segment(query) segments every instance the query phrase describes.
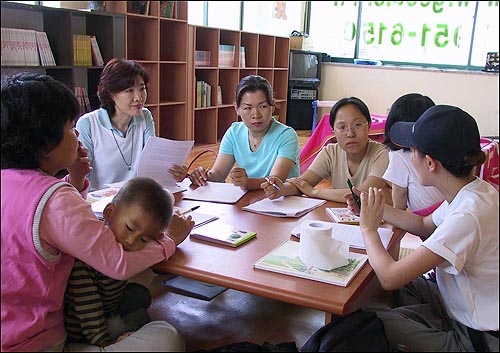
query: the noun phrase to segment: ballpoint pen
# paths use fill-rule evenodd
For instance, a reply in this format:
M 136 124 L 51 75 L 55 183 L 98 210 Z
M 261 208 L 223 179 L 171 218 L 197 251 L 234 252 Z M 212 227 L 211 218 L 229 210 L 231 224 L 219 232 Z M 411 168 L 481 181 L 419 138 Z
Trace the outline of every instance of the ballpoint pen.
M 265 180 L 270 184 L 278 191 L 280 191 L 280 190 L 279 186 L 274 183 L 270 181 L 269 177 L 265 177 Z
M 191 208 L 180 213 L 180 215 L 185 215 L 199 208 L 201 206 L 199 205 L 197 206 L 195 206 Z

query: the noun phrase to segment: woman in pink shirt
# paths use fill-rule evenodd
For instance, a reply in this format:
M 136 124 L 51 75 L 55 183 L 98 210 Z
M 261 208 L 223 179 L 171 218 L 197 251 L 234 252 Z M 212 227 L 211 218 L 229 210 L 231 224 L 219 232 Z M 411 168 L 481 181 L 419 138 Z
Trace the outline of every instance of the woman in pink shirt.
M 174 252 L 177 244 L 183 241 L 192 229 L 193 221 L 175 215 L 165 235 L 158 240 L 149 242 L 142 251 L 127 252 L 115 238 L 110 229 L 97 219 L 84 199 L 89 185 L 86 175 L 91 171 L 86 151 L 77 140 L 78 133 L 74 128 L 74 121 L 79 112 L 78 102 L 66 86 L 46 75 L 24 73 L 6 77 L 2 83 L 1 104 L 1 266 L 1 351 L 63 351 L 66 338 L 63 314 L 63 297 L 75 257 L 108 276 L 117 279 L 127 279 L 156 263 L 168 259 Z M 155 320 L 121 341 L 106 347 L 106 351 L 182 351 L 186 348 L 182 337 L 170 323 Z M 64 168 L 70 173 L 61 181 L 54 176 Z M 99 351 L 99 347 L 81 346 L 78 350 Z

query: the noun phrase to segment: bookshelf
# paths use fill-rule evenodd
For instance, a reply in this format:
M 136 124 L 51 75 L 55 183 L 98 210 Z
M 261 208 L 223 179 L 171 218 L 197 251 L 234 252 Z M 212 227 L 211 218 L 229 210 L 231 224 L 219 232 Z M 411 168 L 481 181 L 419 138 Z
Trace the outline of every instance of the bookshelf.
M 57 66 L 28 66 L 2 65 L 1 72 L 2 76 L 22 71 L 42 73 L 50 75 L 64 83 L 74 92 L 75 86 L 82 87 L 87 90 L 92 109 L 99 108 L 99 101 L 97 97 L 97 85 L 103 66 L 76 66 L 73 55 L 73 35 L 92 35 L 96 37 L 99 46 L 105 63 L 113 57 L 123 57 L 125 52 L 124 30 L 125 26 L 125 15 L 93 11 L 85 11 L 53 8 L 40 6 L 6 2 L 1 1 L 1 28 L 27 29 L 46 33 Z
M 237 121 L 237 117 L 233 104 L 237 85 L 243 77 L 254 74 L 260 75 L 268 79 L 273 88 L 277 106 L 274 114 L 278 115 L 281 122 L 286 123 L 286 115 L 288 80 L 289 45 L 289 38 L 200 26 L 189 25 L 189 66 L 191 70 L 189 77 L 192 84 L 189 88 L 188 97 L 192 125 L 189 125 L 188 136 L 192 136 L 197 145 L 214 144 L 220 143 L 222 137 L 231 124 Z M 196 81 L 205 81 L 211 86 L 211 105 L 206 107 L 197 107 L 196 100 L 197 95 L 196 86 Z M 195 66 L 196 51 L 210 52 L 210 65 Z M 233 62 L 228 64 L 223 51 L 229 47 L 234 47 Z M 218 104 L 217 95 L 217 86 L 221 86 L 222 96 L 222 102 Z M 244 68 L 240 54 L 240 47 L 244 47 L 245 57 Z
M 188 68 L 187 45 L 188 41 L 187 2 L 183 1 L 177 1 L 171 18 L 163 17 L 160 13 L 160 1 L 150 1 L 146 8 L 148 13 L 136 13 L 138 5 L 131 1 L 109 1 L 107 5 L 107 11 L 125 14 L 125 57 L 139 62 L 145 66 L 150 77 L 147 101 L 145 105 L 152 113 L 155 122 L 157 136 L 177 140 L 188 140 L 193 137 L 188 133 L 189 129 L 187 94 L 188 90 Z

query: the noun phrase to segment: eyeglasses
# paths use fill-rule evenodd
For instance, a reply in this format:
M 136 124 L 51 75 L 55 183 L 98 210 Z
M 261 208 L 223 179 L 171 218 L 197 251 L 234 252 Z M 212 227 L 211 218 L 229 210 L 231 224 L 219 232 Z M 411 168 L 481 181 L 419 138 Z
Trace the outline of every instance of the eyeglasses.
M 363 128 L 369 124 L 368 122 L 364 123 L 358 123 L 354 124 L 350 127 L 343 125 L 339 126 L 334 128 L 334 131 L 338 134 L 343 135 L 347 134 L 349 130 L 356 132 L 360 131 Z

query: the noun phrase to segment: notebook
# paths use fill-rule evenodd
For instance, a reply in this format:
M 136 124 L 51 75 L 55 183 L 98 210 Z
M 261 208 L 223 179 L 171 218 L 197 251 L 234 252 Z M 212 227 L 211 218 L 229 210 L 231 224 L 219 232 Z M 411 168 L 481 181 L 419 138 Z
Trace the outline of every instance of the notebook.
M 351 224 L 359 225 L 360 217 L 351 212 L 348 208 L 325 208 L 326 212 L 330 217 L 333 220 L 338 223 Z
M 300 217 L 327 202 L 325 200 L 296 196 L 286 196 L 273 200 L 266 198 L 244 207 L 241 209 L 248 211 L 271 216 L 278 217 Z
M 247 192 L 247 190 L 243 190 L 239 187 L 235 186 L 231 183 L 215 182 L 207 182 L 207 185 L 198 187 L 194 190 L 183 195 L 183 199 L 192 200 L 211 202 L 218 203 L 222 203 L 233 204 L 239 201 Z
M 194 211 L 187 214 L 187 215 L 191 216 L 193 221 L 195 222 L 194 228 L 198 228 L 219 218 L 216 216 L 211 215 L 203 213 L 196 211 Z M 174 213 L 177 211 L 181 212 L 184 210 L 176 206 L 174 206 Z
M 201 240 L 218 244 L 233 247 L 237 247 L 256 237 L 256 232 L 232 226 L 221 221 L 215 221 L 195 229 L 192 232 L 189 238 Z

